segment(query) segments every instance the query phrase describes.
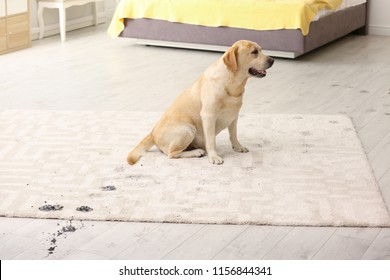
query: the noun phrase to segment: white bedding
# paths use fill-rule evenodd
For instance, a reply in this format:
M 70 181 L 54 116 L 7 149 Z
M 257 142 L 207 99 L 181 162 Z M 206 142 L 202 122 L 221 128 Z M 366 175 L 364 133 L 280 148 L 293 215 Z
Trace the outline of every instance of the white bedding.
M 316 21 L 322 17 L 323 17 L 330 14 L 347 8 L 360 5 L 367 2 L 367 0 L 344 0 L 338 8 L 334 10 L 329 10 L 325 9 L 318 12 L 316 16 L 314 17 L 312 21 Z

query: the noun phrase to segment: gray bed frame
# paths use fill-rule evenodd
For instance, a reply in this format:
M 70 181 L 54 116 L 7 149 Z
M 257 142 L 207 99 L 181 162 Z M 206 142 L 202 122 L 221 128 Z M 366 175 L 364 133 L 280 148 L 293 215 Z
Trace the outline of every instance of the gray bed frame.
M 308 36 L 303 36 L 300 29 L 284 29 L 278 30 L 260 31 L 237 28 L 223 27 L 210 27 L 170 22 L 161 20 L 147 19 L 125 19 L 125 28 L 119 36 L 136 39 L 136 43 L 148 45 L 220 51 L 224 51 L 236 41 L 243 39 L 250 40 L 259 43 L 268 55 L 290 58 L 295 58 L 317 48 L 353 32 L 366 35 L 368 31 L 367 17 L 368 0 L 366 3 L 335 12 L 323 17 L 318 20 L 311 23 Z

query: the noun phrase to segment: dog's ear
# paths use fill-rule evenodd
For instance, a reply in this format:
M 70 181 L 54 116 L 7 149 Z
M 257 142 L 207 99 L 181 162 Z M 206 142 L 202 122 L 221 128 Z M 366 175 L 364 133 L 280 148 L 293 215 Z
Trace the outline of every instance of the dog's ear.
M 225 64 L 230 71 L 235 72 L 238 70 L 237 55 L 237 50 L 238 50 L 237 46 L 233 46 L 227 50 L 223 56 L 223 60 Z

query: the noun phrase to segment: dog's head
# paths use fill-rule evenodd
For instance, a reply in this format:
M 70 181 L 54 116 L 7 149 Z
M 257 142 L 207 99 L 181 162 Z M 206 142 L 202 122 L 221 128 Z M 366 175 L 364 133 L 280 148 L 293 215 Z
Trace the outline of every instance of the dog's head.
M 223 60 L 227 68 L 234 73 L 244 73 L 250 77 L 254 77 L 261 78 L 266 76 L 266 69 L 270 68 L 274 64 L 274 59 L 263 54 L 262 49 L 259 45 L 253 42 L 244 40 L 241 40 L 236 42 L 233 46 L 228 49 L 223 56 Z

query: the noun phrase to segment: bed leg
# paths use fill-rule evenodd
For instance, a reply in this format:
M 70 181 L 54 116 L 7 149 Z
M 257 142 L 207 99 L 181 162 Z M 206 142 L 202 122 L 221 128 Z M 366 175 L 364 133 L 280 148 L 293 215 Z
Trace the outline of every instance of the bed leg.
M 353 33 L 360 35 L 368 35 L 368 25 L 366 25 L 354 31 Z

